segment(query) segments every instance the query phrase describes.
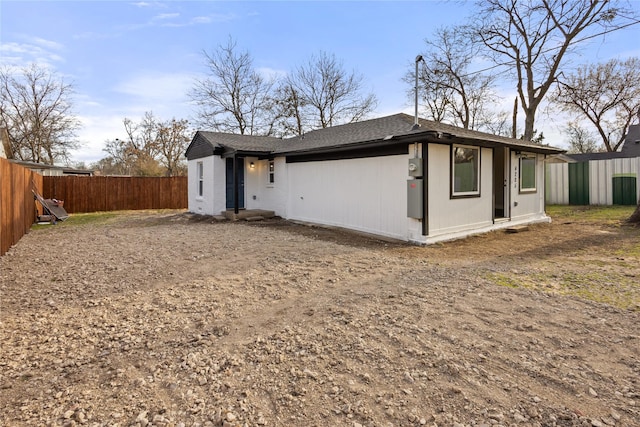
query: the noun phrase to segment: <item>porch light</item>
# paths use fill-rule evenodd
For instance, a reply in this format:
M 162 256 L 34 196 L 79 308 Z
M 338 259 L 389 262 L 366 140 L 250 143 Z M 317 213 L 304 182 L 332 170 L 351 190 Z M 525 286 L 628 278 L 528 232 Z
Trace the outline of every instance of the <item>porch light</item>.
M 254 162 L 250 162 L 250 169 L 254 169 L 255 168 L 255 164 Z

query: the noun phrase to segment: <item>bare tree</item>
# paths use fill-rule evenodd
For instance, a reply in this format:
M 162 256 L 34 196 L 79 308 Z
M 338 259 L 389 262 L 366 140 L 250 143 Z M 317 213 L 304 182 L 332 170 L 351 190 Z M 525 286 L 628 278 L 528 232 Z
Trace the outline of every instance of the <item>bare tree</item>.
M 145 112 L 145 113 L 141 121 L 137 123 L 128 118 L 123 119 L 123 123 L 127 137 L 129 146 L 133 153 L 139 156 L 143 153 L 150 157 L 155 157 L 157 152 L 156 139 L 157 129 L 156 131 L 157 122 L 152 112 Z
M 569 148 L 568 153 L 592 153 L 600 151 L 596 139 L 593 134 L 583 127 L 578 123 L 574 121 L 570 121 L 565 127 L 564 132 L 568 137 Z
M 160 164 L 166 169 L 165 176 L 186 175 L 186 165 L 184 159 L 184 154 L 188 145 L 191 140 L 189 125 L 187 120 L 177 120 L 174 118 L 168 121 L 157 123 L 157 129 L 156 142 Z
M 578 114 L 586 118 L 592 123 L 600 137 L 607 151 L 617 151 L 624 141 L 628 126 L 640 111 L 640 58 L 634 57 L 623 61 L 616 59 L 611 60 L 603 64 L 587 65 L 578 68 L 576 72 L 568 76 L 560 81 L 553 100 L 560 105 L 565 111 Z
M 275 114 L 274 123 L 276 133 L 282 136 L 302 135 L 305 131 L 314 128 L 309 121 L 308 114 L 305 114 L 308 106 L 306 101 L 299 92 L 293 85 L 290 80 L 285 78 L 280 84 L 276 91 L 274 102 L 274 110 Z
M 123 121 L 127 138 L 123 140 L 117 138 L 113 140 L 106 141 L 104 151 L 109 154 L 106 160 L 100 164 L 114 173 L 142 176 L 167 176 L 182 175 L 187 171 L 182 156 L 190 140 L 190 131 L 187 120 L 176 120 L 160 121 L 155 118 L 152 112 L 147 112 L 139 123 L 125 117 Z
M 96 175 L 122 175 L 127 173 L 123 168 L 122 165 L 116 162 L 113 157 L 109 156 L 96 161 L 89 166 L 94 171 Z
M 518 130 L 517 127 L 514 132 L 514 126 L 512 122 L 512 114 L 506 111 L 500 111 L 502 112 L 494 113 L 488 112 L 487 117 L 483 126 L 482 130 L 486 131 L 492 134 L 497 135 L 512 137 L 517 134 Z
M 377 104 L 376 97 L 372 94 L 363 94 L 363 76 L 359 75 L 354 72 L 349 73 L 343 68 L 343 64 L 332 54 L 320 52 L 318 56 L 312 56 L 308 63 L 296 68 L 294 72 L 287 78 L 287 85 L 291 95 L 295 96 L 297 104 L 296 109 L 301 118 L 300 122 L 303 126 L 308 123 L 315 128 L 325 128 L 340 124 L 357 122 L 363 119 L 374 110 Z
M 105 141 L 105 146 L 103 149 L 108 155 L 108 157 L 96 163 L 96 169 L 101 169 L 106 174 L 136 175 L 136 159 L 137 161 L 136 151 L 132 146 L 129 141 L 117 138 Z
M 34 64 L 15 73 L 8 67 L 0 69 L 0 127 L 7 127 L 12 154 L 18 159 L 48 164 L 69 159 L 69 151 L 80 146 L 75 135 L 81 124 L 73 114 L 71 99 L 73 86 L 49 71 Z
M 198 107 L 197 124 L 201 126 L 211 128 L 217 131 L 253 135 L 267 135 L 271 133 L 273 121 L 272 106 L 272 93 L 274 82 L 261 76 L 254 68 L 252 59 L 247 51 L 239 52 L 235 41 L 230 37 L 226 45 L 219 45 L 216 51 L 212 53 L 203 52 L 208 70 L 208 77 L 196 81 L 190 93 L 191 98 Z
M 525 117 L 524 140 L 532 140 L 535 127 L 535 116 L 538 108 L 557 78 L 568 55 L 575 51 L 579 36 L 591 37 L 600 25 L 614 24 L 621 15 L 616 1 L 577 0 L 542 0 L 538 1 L 502 0 L 485 0 L 480 3 L 479 24 L 475 26 L 475 34 L 491 52 L 497 64 L 505 65 L 513 69 L 515 73 L 517 91 Z
M 439 122 L 450 122 L 455 125 L 468 129 L 481 129 L 487 125 L 491 119 L 491 115 L 487 106 L 497 100 L 492 88 L 495 77 L 491 74 L 472 72 L 473 60 L 479 56 L 479 46 L 472 42 L 465 27 L 458 27 L 448 28 L 437 28 L 433 38 L 425 40 L 428 49 L 422 55 L 424 59 L 423 65 L 420 69 L 419 79 L 422 84 L 422 99 L 427 109 L 427 114 L 430 119 Z M 409 71 L 405 77 L 405 81 L 412 84 L 415 71 Z

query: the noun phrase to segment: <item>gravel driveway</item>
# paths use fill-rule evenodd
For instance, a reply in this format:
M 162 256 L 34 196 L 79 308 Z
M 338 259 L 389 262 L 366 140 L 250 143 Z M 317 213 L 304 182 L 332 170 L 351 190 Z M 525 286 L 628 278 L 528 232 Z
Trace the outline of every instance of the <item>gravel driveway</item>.
M 260 223 L 220 222 L 175 211 L 125 213 L 89 223 L 67 223 L 34 229 L 0 260 L 0 425 L 187 426 L 640 426 L 640 230 L 587 222 L 558 220 L 513 235 L 499 232 L 424 248 L 377 240 L 343 231 L 297 225 L 278 219 Z

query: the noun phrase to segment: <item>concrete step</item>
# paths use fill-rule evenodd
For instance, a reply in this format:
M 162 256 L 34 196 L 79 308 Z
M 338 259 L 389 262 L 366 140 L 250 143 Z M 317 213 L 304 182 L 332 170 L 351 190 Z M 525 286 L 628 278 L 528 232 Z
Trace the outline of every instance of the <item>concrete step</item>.
M 275 212 L 273 211 L 257 209 L 252 209 L 248 210 L 241 210 L 235 215 L 233 210 L 227 210 L 220 213 L 228 219 L 233 220 L 249 220 L 249 218 L 261 217 L 261 219 L 271 218 L 275 217 Z

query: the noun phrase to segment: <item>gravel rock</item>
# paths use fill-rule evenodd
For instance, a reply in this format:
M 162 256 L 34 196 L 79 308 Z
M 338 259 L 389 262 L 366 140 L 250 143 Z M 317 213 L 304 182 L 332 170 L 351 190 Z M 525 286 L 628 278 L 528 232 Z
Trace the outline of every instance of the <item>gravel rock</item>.
M 620 266 L 614 254 L 639 245 L 640 231 L 612 228 L 609 234 L 598 233 L 593 224 L 555 224 L 531 227 L 532 232 L 506 235 L 497 233 L 424 248 L 378 240 L 338 230 L 297 225 L 279 219 L 250 223 L 194 221 L 182 213 L 140 212 L 85 226 L 66 223 L 32 230 L 0 262 L 0 425 L 177 426 L 482 426 L 640 426 L 640 360 L 639 311 L 562 295 L 552 282 L 514 288 L 496 284 L 496 275 L 546 278 L 570 271 L 582 280 L 601 279 L 613 290 L 620 269 L 639 277 L 640 261 L 631 249 Z

